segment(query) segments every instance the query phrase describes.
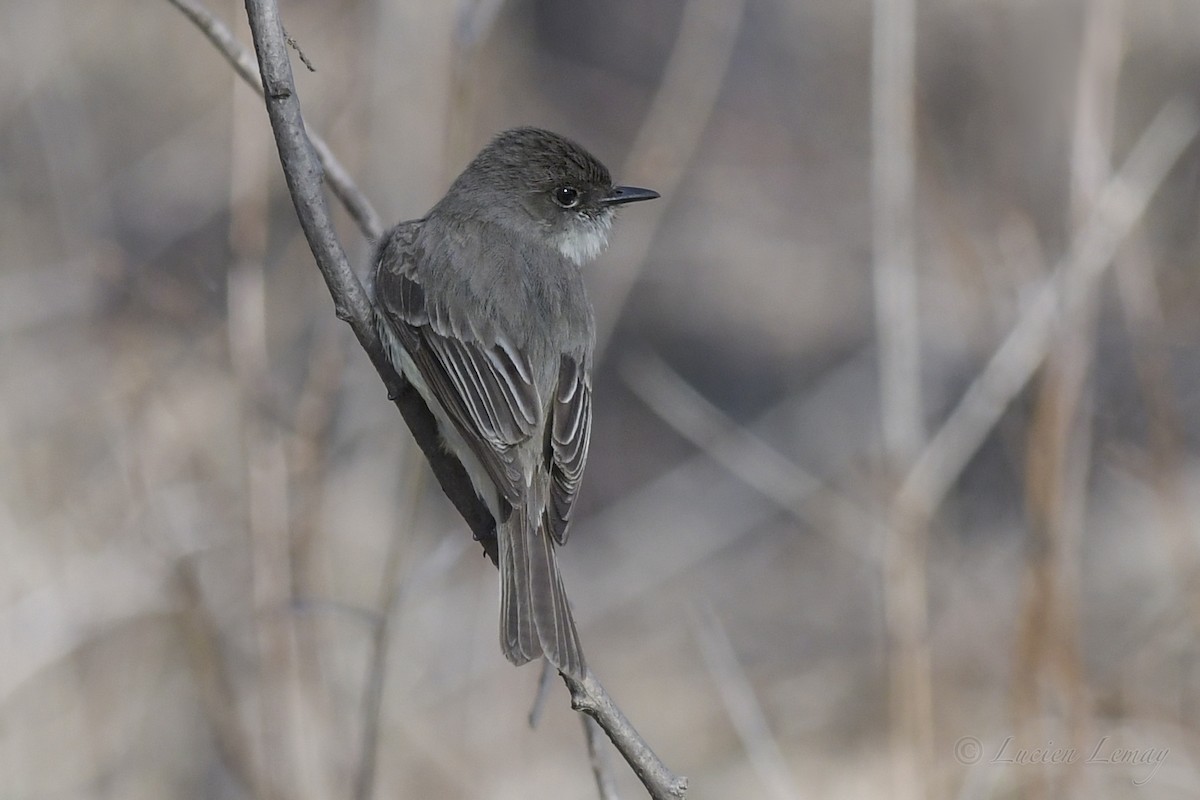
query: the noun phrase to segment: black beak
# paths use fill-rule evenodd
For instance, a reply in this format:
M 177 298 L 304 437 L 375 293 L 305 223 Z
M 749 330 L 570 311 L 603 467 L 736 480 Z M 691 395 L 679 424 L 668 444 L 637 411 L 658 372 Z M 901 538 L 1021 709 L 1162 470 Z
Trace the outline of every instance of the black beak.
M 660 197 L 659 193 L 653 190 L 627 186 L 615 186 L 608 195 L 600 200 L 601 205 L 619 205 L 634 202 L 654 199 Z

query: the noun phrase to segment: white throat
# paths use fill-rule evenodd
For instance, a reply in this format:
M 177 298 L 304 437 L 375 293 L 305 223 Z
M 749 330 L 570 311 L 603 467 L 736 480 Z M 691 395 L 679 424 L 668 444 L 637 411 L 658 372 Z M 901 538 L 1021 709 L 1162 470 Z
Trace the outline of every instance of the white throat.
M 554 235 L 553 240 L 556 247 L 564 256 L 581 266 L 597 257 L 606 247 L 612 224 L 612 213 L 606 213 L 599 217 L 577 216 L 577 222 L 568 229 Z

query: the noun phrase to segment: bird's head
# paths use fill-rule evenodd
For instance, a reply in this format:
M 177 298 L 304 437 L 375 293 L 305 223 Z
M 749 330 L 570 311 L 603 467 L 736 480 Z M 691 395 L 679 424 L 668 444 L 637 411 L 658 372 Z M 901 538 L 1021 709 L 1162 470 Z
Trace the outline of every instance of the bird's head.
M 477 214 L 549 246 L 581 266 L 604 250 L 618 205 L 660 197 L 652 190 L 626 186 L 614 186 L 608 169 L 580 145 L 551 131 L 526 127 L 505 131 L 485 147 L 455 182 L 447 196 L 457 204 L 469 203 Z

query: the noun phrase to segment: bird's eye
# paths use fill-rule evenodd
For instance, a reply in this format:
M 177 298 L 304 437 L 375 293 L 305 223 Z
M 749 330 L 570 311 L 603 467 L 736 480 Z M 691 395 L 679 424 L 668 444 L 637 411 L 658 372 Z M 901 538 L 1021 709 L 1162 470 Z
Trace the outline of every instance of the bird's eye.
M 578 190 L 569 186 L 563 186 L 555 189 L 553 193 L 554 201 L 560 206 L 564 208 L 573 208 L 579 204 L 580 199 Z

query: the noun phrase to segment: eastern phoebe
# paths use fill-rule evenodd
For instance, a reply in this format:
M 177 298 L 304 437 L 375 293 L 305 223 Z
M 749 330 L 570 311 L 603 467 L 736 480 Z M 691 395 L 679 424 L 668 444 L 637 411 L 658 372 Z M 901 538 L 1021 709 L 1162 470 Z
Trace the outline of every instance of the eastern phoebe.
M 475 490 L 497 522 L 500 581 L 500 642 L 507 659 L 519 665 L 543 655 L 561 672 L 578 679 L 585 673 L 584 658 L 556 560 L 555 544 L 564 544 L 588 449 L 591 420 L 591 375 L 595 324 L 580 268 L 604 250 L 617 205 L 659 197 L 651 190 L 613 185 L 608 169 L 579 145 L 550 131 L 523 127 L 502 133 L 481 151 L 424 219 L 402 222 L 382 237 L 374 256 L 374 291 L 381 334 L 394 366 L 414 385 L 436 418 L 444 445 L 462 462 Z

